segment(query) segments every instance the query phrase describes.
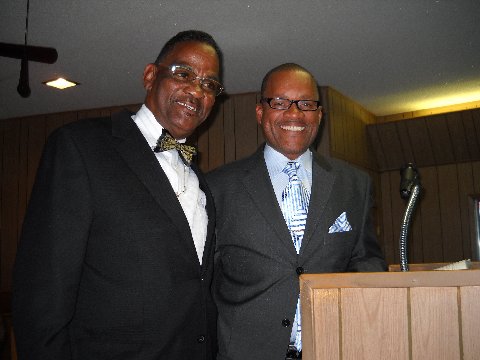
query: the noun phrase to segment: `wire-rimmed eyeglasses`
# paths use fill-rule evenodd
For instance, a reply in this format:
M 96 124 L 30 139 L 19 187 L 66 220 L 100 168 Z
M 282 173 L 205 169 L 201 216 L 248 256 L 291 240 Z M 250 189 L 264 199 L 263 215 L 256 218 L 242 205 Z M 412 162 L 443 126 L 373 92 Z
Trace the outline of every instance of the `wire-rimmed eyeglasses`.
M 216 80 L 212 78 L 204 77 L 206 78 L 199 77 L 190 67 L 183 65 L 168 65 L 158 64 L 158 65 L 167 67 L 169 70 L 172 78 L 180 82 L 188 82 L 193 83 L 198 79 L 201 87 L 204 91 L 215 96 L 220 95 L 224 89 L 221 83 Z
M 272 109 L 281 110 L 286 110 L 290 108 L 292 104 L 296 104 L 297 108 L 302 111 L 315 111 L 320 108 L 321 111 L 320 101 L 310 100 L 294 100 L 279 98 L 262 98 L 261 101 L 267 103 Z

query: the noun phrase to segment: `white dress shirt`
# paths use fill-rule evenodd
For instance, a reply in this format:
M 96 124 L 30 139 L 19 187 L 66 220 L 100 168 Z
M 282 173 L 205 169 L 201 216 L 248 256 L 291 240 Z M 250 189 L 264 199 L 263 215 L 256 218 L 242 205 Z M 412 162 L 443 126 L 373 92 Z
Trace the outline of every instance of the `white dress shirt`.
M 174 192 L 175 192 L 189 224 L 198 258 L 201 265 L 207 232 L 208 216 L 206 210 L 206 197 L 204 193 L 200 188 L 198 179 L 194 171 L 189 167 L 184 164 L 179 155 L 176 149 L 154 153 L 160 165 L 167 176 Z M 140 109 L 132 118 L 153 151 L 158 139 L 162 135 L 163 128 L 151 112 L 144 104 Z M 177 142 L 184 143 L 186 139 L 182 139 Z

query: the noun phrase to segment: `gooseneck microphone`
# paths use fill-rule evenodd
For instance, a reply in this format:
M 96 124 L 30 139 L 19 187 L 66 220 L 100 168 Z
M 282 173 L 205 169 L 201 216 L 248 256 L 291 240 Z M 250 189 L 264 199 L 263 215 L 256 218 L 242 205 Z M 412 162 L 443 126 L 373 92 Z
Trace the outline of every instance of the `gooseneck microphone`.
M 409 228 L 411 221 L 411 217 L 416 205 L 421 190 L 420 177 L 418 171 L 412 163 L 408 163 L 400 169 L 401 178 L 400 185 L 400 194 L 403 199 L 408 199 L 407 205 L 401 226 L 399 247 L 400 251 L 400 265 L 401 271 L 408 271 L 407 246 L 407 241 Z

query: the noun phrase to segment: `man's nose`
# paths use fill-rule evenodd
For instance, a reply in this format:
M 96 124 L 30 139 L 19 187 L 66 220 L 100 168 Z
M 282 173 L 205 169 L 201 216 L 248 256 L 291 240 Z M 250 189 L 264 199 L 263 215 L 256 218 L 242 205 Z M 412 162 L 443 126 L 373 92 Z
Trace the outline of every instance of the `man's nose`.
M 205 95 L 205 91 L 202 86 L 201 81 L 201 80 L 197 78 L 192 82 L 189 83 L 187 88 L 186 91 L 191 94 L 196 98 L 203 98 Z
M 298 108 L 298 103 L 292 103 L 290 107 L 285 111 L 290 115 L 295 116 L 299 116 L 303 115 L 303 111 Z

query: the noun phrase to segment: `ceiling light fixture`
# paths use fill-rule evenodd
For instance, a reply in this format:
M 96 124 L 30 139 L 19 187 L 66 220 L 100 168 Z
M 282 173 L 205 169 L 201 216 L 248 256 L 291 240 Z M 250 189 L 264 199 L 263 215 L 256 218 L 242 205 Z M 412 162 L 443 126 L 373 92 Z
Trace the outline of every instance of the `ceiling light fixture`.
M 78 85 L 79 85 L 79 83 L 64 79 L 65 78 L 57 78 L 57 79 L 44 82 L 42 83 L 48 86 L 54 87 L 61 90 Z

